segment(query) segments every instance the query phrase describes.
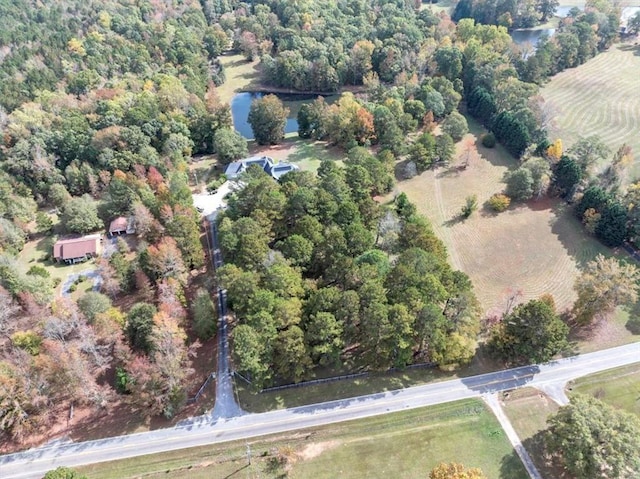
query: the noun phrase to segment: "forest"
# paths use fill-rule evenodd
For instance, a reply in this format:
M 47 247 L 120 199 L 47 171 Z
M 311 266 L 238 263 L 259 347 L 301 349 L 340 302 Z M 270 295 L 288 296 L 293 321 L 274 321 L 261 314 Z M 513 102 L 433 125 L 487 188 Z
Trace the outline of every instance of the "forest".
M 480 327 L 480 313 L 468 276 L 449 267 L 443 244 L 405 196 L 399 194 L 393 204 L 381 206 L 372 198 L 393 191 L 396 161 L 404 161 L 403 178 L 455 160 L 455 144 L 468 131 L 464 112 L 480 120 L 515 158 L 524 160 L 523 170 L 508 181 L 507 192 L 515 201 L 531 199 L 551 177 L 559 194 L 579 200 L 577 213 L 605 243 L 614 245 L 639 232 L 630 228 L 630 218 L 639 208 L 624 209 L 615 171 L 594 185 L 588 173 L 598 151 L 588 145 L 565 153 L 547 138 L 548 109 L 539 94 L 539 84 L 554 73 L 586 61 L 611 43 L 617 30 L 616 11 L 595 0 L 588 11 L 570 16 L 556 36 L 543 42 L 535 54 L 525 56 L 513 45 L 507 29 L 548 18 L 548 6 L 534 5 L 534 21 L 507 5 L 514 23 L 486 17 L 479 2 L 460 2 L 470 8 L 456 22 L 410 0 L 258 0 L 248 3 L 230 0 L 117 1 L 55 0 L 44 2 L 0 0 L 0 391 L 0 433 L 18 440 L 52 423 L 58 405 L 74 404 L 104 408 L 117 395 L 148 415 L 174 416 L 185 404 L 193 356 L 200 342 L 213 336 L 211 294 L 197 284 L 197 276 L 206 274 L 200 218 L 192 203 L 187 167 L 195 154 L 217 154 L 221 164 L 245 155 L 247 142 L 232 130 L 231 111 L 215 90 L 226 78 L 219 57 L 231 50 L 260 61 L 261 83 L 267 87 L 324 93 L 339 92 L 341 97 L 331 105 L 321 97 L 303 106 L 298 115 L 300 137 L 337 146 L 345 155 L 344 167 L 324 161 L 317 175 L 305 171 L 288 174 L 279 183 L 258 171 L 249 171 L 218 224 L 226 266 L 218 273 L 239 322 L 233 333 L 234 366 L 258 387 L 308 378 L 322 369 L 399 368 L 418 362 L 432 362 L 451 369 L 472 359 Z M 60 279 L 41 266 L 21 264 L 19 256 L 29 241 L 44 240 L 49 250 L 58 238 L 101 231 L 117 216 L 132 217 L 136 228 L 135 248 L 120 240 L 111 256 L 96 260 L 102 287 L 75 300 L 54 295 Z M 621 150 L 617 165 L 624 165 L 628 154 Z

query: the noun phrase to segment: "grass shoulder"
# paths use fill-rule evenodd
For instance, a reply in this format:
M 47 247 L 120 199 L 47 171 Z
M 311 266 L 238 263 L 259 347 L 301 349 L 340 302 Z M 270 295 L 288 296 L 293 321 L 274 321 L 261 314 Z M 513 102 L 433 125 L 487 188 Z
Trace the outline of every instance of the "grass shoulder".
M 527 476 L 519 460 L 513 460 L 513 450 L 494 416 L 480 400 L 466 400 L 446 404 L 298 431 L 290 433 L 261 437 L 248 441 L 239 441 L 87 466 L 79 469 L 93 479 L 143 477 L 201 478 L 256 477 L 373 478 L 400 477 L 422 477 L 440 462 L 461 462 L 468 466 L 481 468 L 488 477 L 521 478 Z M 247 465 L 247 446 L 251 447 L 252 465 Z
M 591 395 L 615 407 L 640 416 L 640 363 L 613 369 L 590 375 L 576 380 L 569 384 L 569 394 L 582 394 Z

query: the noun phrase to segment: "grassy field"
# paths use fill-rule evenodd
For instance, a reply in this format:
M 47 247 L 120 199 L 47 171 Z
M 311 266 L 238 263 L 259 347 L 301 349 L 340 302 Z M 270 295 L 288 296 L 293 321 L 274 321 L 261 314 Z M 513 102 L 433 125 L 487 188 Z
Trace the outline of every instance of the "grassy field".
M 543 97 L 557 109 L 557 130 L 550 135 L 562 138 L 565 148 L 571 146 L 579 136 L 599 135 L 608 146 L 614 151 L 625 142 L 632 147 L 635 157 L 634 164 L 630 171 L 630 178 L 640 178 L 640 136 L 638 132 L 640 128 L 640 100 L 638 74 L 640 70 L 640 46 L 629 43 L 614 46 L 578 68 L 567 70 L 553 77 L 542 91 Z
M 562 471 L 545 461 L 541 432 L 547 429 L 546 421 L 548 417 L 557 412 L 559 406 L 547 396 L 535 388 L 522 388 L 522 389 L 510 391 L 501 395 L 501 400 L 503 404 L 503 408 L 511 423 L 540 472 L 545 479 L 561 479 Z
M 571 393 L 578 393 L 591 395 L 618 408 L 622 409 L 640 416 L 640 363 L 628 366 L 614 369 L 591 375 L 578 379 L 570 384 Z
M 458 156 L 462 157 L 464 141 L 473 142 L 474 149 L 468 169 L 456 172 L 455 168 L 430 170 L 410 180 L 398 183 L 397 189 L 406 193 L 417 205 L 419 211 L 430 219 L 437 234 L 444 240 L 454 267 L 467 273 L 472 279 L 476 293 L 485 311 L 503 312 L 506 299 L 515 292 L 519 292 L 522 300 L 532 299 L 546 293 L 553 294 L 559 308 L 569 307 L 574 300 L 573 282 L 580 266 L 600 253 L 611 254 L 609 250 L 587 235 L 564 203 L 542 200 L 513 206 L 504 213 L 495 214 L 482 208 L 465 221 L 459 220 L 459 213 L 468 195 L 476 194 L 480 206 L 492 195 L 503 190 L 502 178 L 505 172 L 516 167 L 517 163 L 499 146 L 494 149 L 484 148 L 478 141 L 484 129 L 469 118 L 470 132 L 458 146 Z
M 519 479 L 527 476 L 493 414 L 479 400 L 467 400 L 437 406 L 331 425 L 246 441 L 190 449 L 88 466 L 79 469 L 93 479 L 146 477 L 144 478 L 273 478 L 280 477 L 303 478 L 355 478 L 426 477 L 428 471 L 440 462 L 461 462 L 470 467 L 480 467 L 490 479 Z M 248 467 L 246 456 L 247 444 L 251 446 L 252 464 Z
M 220 60 L 225 69 L 226 81 L 216 89 L 222 102 L 229 103 L 235 94 L 246 89 L 251 85 L 259 82 L 259 61 L 248 62 L 243 55 L 237 54 L 220 56 Z

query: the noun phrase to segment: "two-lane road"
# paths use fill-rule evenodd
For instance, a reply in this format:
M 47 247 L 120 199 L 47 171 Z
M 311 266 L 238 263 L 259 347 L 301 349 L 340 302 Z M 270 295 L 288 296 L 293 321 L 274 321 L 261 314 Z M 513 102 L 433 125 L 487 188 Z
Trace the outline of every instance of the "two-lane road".
M 223 419 L 213 422 L 209 416 L 202 416 L 172 428 L 81 443 L 72 443 L 40 448 L 0 457 L 0 476 L 4 479 L 40 478 L 47 471 L 61 465 L 74 466 L 206 445 L 344 421 L 481 396 L 485 394 L 524 386 L 545 387 L 562 384 L 581 376 L 640 361 L 640 343 L 619 347 L 559 360 L 548 364 L 524 367 L 397 390 L 259 414 L 247 414 L 227 420 Z

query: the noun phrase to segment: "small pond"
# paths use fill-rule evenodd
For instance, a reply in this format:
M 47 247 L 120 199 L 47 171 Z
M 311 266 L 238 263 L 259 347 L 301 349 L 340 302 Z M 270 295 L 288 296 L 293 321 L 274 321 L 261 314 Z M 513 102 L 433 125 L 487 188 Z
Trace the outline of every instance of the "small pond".
M 252 100 L 263 97 L 267 93 L 255 92 L 242 92 L 235 95 L 231 101 L 231 110 L 234 128 L 244 137 L 249 140 L 254 138 L 251 127 L 247 120 L 249 113 Z M 285 133 L 298 132 L 297 114 L 300 107 L 304 102 L 308 102 L 315 99 L 318 95 L 300 94 L 276 94 L 290 111 L 285 127 Z
M 523 29 L 515 30 L 511 32 L 511 36 L 514 43 L 520 46 L 528 43 L 535 47 L 539 41 L 543 34 L 545 34 L 549 37 L 553 36 L 556 30 L 555 28 L 551 28 L 547 29 Z

